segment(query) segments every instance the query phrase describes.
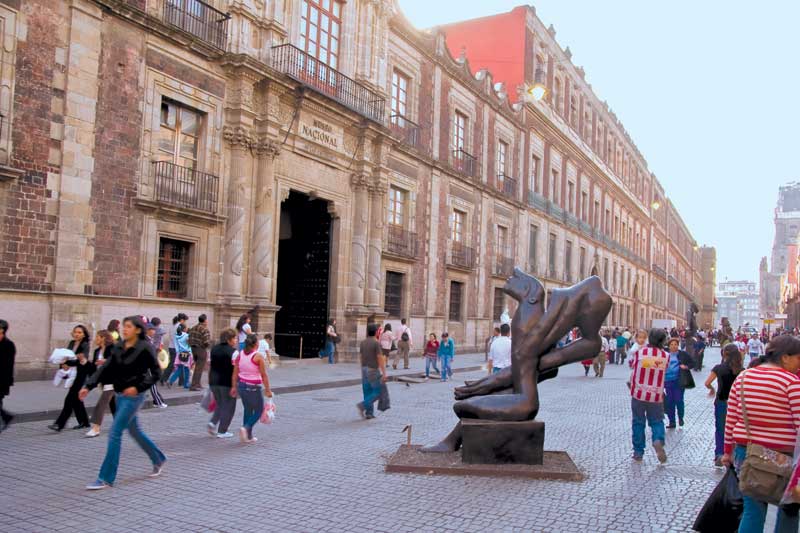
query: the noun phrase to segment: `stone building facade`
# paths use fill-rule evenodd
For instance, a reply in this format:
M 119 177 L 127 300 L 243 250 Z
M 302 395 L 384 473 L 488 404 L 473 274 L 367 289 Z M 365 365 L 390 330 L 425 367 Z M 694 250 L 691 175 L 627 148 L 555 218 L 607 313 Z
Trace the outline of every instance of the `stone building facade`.
M 181 310 L 193 319 L 203 311 L 216 331 L 251 311 L 257 330 L 274 332 L 280 354 L 316 356 L 327 317 L 335 318 L 344 341 L 338 347 L 340 359 L 352 358 L 370 315 L 393 322 L 407 316 L 418 348 L 428 332 L 450 331 L 461 350 L 483 349 L 484 340 L 508 303 L 499 290 L 515 264 L 536 273 L 550 290 L 598 274 L 615 298 L 608 325 L 645 326 L 654 318 L 683 319 L 688 302 L 699 299 L 702 283 L 697 245 L 662 187 L 611 110 L 599 100 L 554 36 L 527 6 L 515 10 L 531 40 L 524 49 L 526 82 L 539 64 L 547 68 L 548 97 L 539 103 L 520 97 L 520 88 L 470 66 L 468 55 L 452 54 L 447 27 L 425 33 L 411 27 L 392 0 L 65 0 L 0 0 L 2 27 L 0 159 L 0 315 L 10 318 L 21 378 L 41 376 L 48 351 L 64 343 L 76 322 L 98 330 L 111 319 L 136 313 L 168 319 Z

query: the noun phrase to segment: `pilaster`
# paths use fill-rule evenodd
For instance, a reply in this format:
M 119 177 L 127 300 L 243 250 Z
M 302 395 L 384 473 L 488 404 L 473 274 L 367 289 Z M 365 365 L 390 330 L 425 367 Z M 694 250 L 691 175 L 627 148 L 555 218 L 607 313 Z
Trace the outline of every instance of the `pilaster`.
M 369 219 L 369 203 L 367 190 L 369 181 L 368 176 L 362 173 L 352 174 L 350 183 L 353 191 L 353 226 L 351 242 L 351 256 L 349 292 L 347 300 L 348 307 L 361 307 L 364 303 L 364 291 L 366 287 L 367 247 L 367 234 Z
M 261 138 L 254 145 L 254 149 L 257 155 L 257 168 L 254 209 L 254 214 L 249 271 L 249 293 L 254 300 L 260 302 L 275 301 L 272 293 L 273 281 L 273 258 L 275 246 L 274 234 L 275 219 L 272 200 L 275 183 L 275 175 L 274 171 L 275 159 L 279 156 L 281 151 L 279 143 L 271 139 Z
M 381 264 L 383 239 L 383 231 L 385 220 L 384 201 L 388 188 L 384 182 L 380 181 L 370 185 L 369 190 L 370 203 L 369 246 L 368 262 L 367 305 L 382 308 L 380 303 L 381 283 L 383 279 Z

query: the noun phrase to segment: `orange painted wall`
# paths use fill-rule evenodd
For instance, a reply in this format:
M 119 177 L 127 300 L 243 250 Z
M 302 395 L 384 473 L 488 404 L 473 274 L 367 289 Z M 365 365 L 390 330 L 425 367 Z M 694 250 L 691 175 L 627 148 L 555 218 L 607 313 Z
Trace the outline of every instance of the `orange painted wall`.
M 492 75 L 494 82 L 504 82 L 511 101 L 517 100 L 516 88 L 524 83 L 526 30 L 525 24 L 527 8 L 521 5 L 510 12 L 442 26 L 446 36 L 446 42 L 452 57 L 459 58 L 463 47 L 466 51 L 466 56 L 474 73 L 485 67 Z

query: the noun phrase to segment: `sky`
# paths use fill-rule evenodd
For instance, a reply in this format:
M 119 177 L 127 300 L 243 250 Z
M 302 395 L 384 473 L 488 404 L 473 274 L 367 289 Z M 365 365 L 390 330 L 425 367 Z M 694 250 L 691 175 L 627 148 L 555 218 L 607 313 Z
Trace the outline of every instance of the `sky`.
M 584 67 L 587 80 L 601 100 L 606 100 L 638 147 L 699 244 L 717 247 L 717 281 L 747 279 L 758 282 L 758 269 L 761 256 L 770 256 L 774 231 L 773 220 L 779 185 L 800 180 L 796 162 L 800 142 L 800 107 L 796 98 L 800 81 L 797 55 L 800 51 L 800 33 L 796 26 L 800 16 L 800 0 L 765 0 L 755 3 L 732 0 L 675 0 L 668 2 L 633 0 L 544 0 L 533 3 L 544 25 L 554 24 L 558 44 L 571 47 L 573 64 Z M 418 29 L 507 11 L 524 2 L 517 0 L 398 0 L 403 13 Z

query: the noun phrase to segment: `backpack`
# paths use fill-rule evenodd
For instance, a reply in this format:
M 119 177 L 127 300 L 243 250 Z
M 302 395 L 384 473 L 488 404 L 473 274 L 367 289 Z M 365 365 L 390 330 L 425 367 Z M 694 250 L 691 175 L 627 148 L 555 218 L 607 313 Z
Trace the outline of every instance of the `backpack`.
M 411 339 L 410 338 L 406 329 L 401 335 L 401 341 L 406 342 L 407 342 Z

